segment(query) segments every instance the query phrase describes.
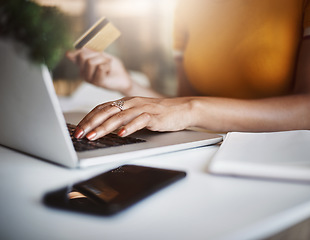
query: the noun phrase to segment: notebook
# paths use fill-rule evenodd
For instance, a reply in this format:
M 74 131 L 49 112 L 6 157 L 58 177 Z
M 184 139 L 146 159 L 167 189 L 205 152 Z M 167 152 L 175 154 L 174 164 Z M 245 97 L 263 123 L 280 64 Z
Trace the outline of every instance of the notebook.
M 310 181 L 310 150 L 309 146 L 310 138 L 310 130 L 297 130 L 295 131 L 269 132 L 267 133 L 250 133 L 232 132 L 228 133 L 218 151 L 212 160 L 209 166 L 209 172 L 217 174 L 232 175 L 254 177 L 279 179 L 305 181 Z
M 51 76 L 45 65 L 36 65 L 32 63 L 10 42 L 0 41 L 0 50 L 3 56 L 0 60 L 0 107 L 1 111 L 0 126 L 1 137 L 0 138 L 0 144 L 48 161 L 72 168 L 79 167 L 85 167 L 118 161 L 123 162 L 131 159 L 202 146 L 218 143 L 222 140 L 221 136 L 204 132 L 192 131 L 185 131 L 162 133 L 143 131 L 130 135 L 134 137 L 145 140 L 145 141 L 138 143 L 82 152 L 75 152 L 66 124 L 66 120 L 75 123 L 83 117 L 78 114 L 70 114 L 65 118 L 61 110 L 53 85 Z

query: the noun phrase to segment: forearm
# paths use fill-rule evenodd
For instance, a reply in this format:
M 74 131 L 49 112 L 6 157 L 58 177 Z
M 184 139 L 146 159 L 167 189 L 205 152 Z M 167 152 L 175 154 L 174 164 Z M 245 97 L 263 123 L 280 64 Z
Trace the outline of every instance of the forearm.
M 192 125 L 196 127 L 200 127 L 216 131 L 274 131 L 298 129 L 310 129 L 310 95 L 291 95 L 287 96 L 256 100 L 245 100 L 218 98 L 200 97 L 196 98 L 192 98 L 191 103 L 193 115 Z

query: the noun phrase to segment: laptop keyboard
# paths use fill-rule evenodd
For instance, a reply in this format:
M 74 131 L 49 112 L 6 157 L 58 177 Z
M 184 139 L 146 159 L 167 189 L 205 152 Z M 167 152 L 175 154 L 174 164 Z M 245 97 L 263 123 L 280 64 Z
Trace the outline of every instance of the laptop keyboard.
M 67 127 L 69 131 L 74 147 L 77 152 L 79 152 L 97 149 L 110 147 L 124 145 L 145 142 L 145 140 L 131 137 L 127 136 L 128 137 L 121 137 L 116 134 L 111 133 L 105 136 L 94 141 L 90 141 L 86 138 L 81 139 L 77 139 L 73 136 L 76 126 L 72 124 L 67 124 Z

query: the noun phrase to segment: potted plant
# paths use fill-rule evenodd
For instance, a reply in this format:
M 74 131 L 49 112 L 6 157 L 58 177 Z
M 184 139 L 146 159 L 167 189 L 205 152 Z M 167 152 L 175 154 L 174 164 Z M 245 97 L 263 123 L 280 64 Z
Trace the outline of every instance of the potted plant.
M 1 41 L 6 41 L 10 44 L 24 45 L 27 50 L 27 54 L 30 60 L 36 63 L 45 64 L 51 71 L 56 65 L 63 56 L 64 52 L 71 47 L 72 42 L 69 24 L 69 19 L 60 10 L 55 7 L 42 6 L 32 1 L 26 0 L 20 0 L 6 1 L 2 0 L 0 3 L 0 35 Z

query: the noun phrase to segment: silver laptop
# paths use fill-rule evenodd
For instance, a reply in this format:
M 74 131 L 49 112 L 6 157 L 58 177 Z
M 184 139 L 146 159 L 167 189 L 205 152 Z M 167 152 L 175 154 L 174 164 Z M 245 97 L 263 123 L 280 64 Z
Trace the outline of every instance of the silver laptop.
M 132 135 L 133 137 L 145 140 L 145 142 L 131 144 L 81 152 L 76 152 L 73 145 L 65 121 L 78 122 L 83 116 L 75 114 L 70 114 L 65 118 L 62 112 L 55 92 L 50 74 L 45 65 L 37 65 L 30 62 L 16 45 L 6 42 L 0 42 L 0 49 L 2 56 L 0 59 L 0 107 L 1 111 L 0 124 L 0 144 L 30 155 L 71 168 L 78 167 L 84 167 L 118 161 L 121 162 L 131 159 L 196 147 L 214 144 L 222 140 L 221 136 L 204 132 L 186 131 L 163 133 L 158 133 L 147 131 L 141 131 Z

